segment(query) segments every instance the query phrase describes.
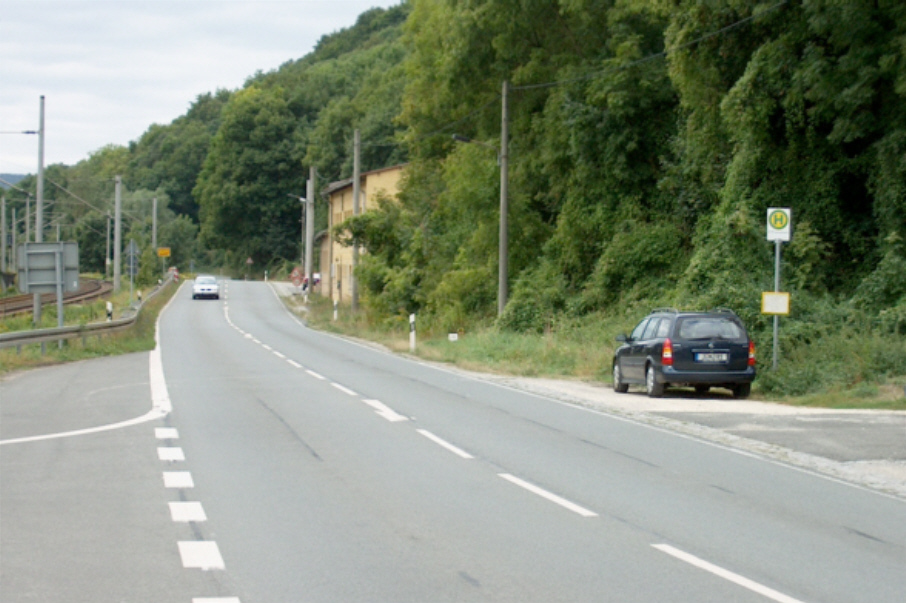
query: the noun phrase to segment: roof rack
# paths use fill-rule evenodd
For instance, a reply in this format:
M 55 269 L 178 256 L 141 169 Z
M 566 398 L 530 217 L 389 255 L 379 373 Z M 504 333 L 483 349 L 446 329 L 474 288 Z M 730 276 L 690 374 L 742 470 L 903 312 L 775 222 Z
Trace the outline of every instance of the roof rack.
M 710 310 L 709 311 L 709 312 L 714 313 L 726 313 L 734 315 L 736 315 L 736 313 L 731 309 L 723 307 L 717 307 Z
M 651 313 L 680 313 L 679 309 L 673 308 L 663 307 L 665 308 L 657 308 L 652 310 Z

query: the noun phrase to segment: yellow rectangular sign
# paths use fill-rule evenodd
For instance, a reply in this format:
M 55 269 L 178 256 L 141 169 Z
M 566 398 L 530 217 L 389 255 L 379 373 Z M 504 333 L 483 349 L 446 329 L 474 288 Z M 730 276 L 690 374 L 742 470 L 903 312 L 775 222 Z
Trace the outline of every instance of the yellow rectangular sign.
M 790 294 L 782 292 L 762 292 L 762 313 L 770 315 L 781 315 L 785 316 L 790 314 Z
M 161 247 L 157 249 L 158 253 L 158 256 L 162 258 L 169 257 L 171 256 L 171 248 L 167 247 Z

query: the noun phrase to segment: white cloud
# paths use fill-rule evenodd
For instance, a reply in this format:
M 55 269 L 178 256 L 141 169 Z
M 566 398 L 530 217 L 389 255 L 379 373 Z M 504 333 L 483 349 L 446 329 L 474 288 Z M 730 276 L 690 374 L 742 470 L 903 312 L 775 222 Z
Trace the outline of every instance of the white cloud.
M 34 172 L 37 168 L 37 137 L 7 132 L 38 129 L 39 97 L 45 95 L 45 163 L 75 163 L 108 144 L 125 145 L 138 138 L 153 123 L 168 123 L 185 112 L 198 95 L 222 89 L 237 89 L 257 71 L 267 72 L 309 53 L 322 36 L 353 25 L 360 14 L 374 6 L 388 7 L 399 4 L 400 0 L 4 0 L 0 15 L 0 132 L 0 173 Z

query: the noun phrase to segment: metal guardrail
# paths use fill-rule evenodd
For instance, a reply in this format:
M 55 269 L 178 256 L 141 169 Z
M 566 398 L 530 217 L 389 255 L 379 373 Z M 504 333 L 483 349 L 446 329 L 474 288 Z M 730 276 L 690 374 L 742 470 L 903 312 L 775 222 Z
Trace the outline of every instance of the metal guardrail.
M 0 349 L 25 345 L 50 342 L 89 336 L 109 334 L 125 330 L 133 326 L 144 304 L 156 295 L 172 282 L 171 276 L 166 281 L 153 289 L 147 296 L 142 303 L 135 307 L 132 315 L 115 320 L 72 326 L 9 332 L 0 334 Z

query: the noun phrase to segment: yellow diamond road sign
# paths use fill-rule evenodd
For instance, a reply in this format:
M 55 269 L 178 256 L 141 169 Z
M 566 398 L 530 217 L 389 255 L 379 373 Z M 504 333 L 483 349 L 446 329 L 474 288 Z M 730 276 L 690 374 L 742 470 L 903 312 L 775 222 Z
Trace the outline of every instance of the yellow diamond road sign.
M 791 236 L 791 208 L 768 208 L 767 213 L 767 241 L 789 241 Z

